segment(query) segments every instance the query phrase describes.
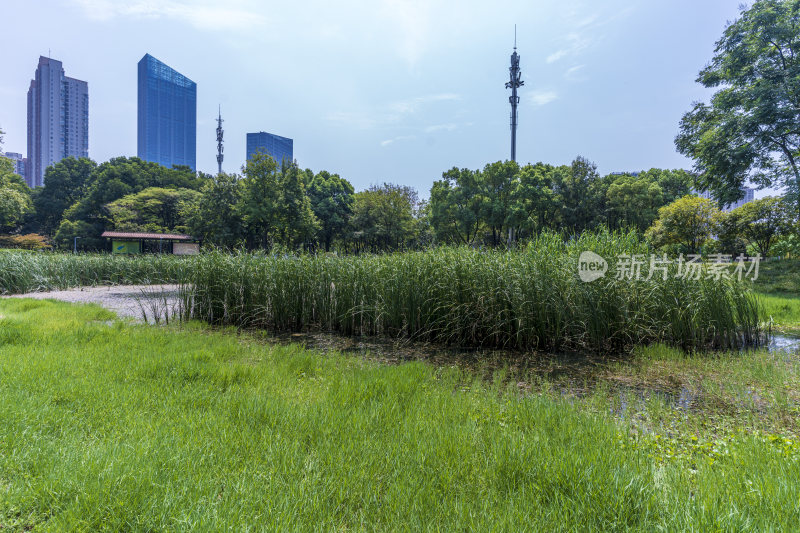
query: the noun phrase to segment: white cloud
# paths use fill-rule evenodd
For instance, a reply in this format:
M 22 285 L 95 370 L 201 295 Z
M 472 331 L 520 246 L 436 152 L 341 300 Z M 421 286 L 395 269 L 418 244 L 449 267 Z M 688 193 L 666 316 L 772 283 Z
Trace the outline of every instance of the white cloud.
M 204 1 L 182 0 L 167 0 L 159 1 L 137 0 L 127 2 L 110 0 L 72 0 L 82 8 L 90 19 L 104 21 L 119 17 L 127 17 L 147 19 L 167 18 L 186 22 L 199 29 L 208 30 L 244 30 L 264 25 L 266 20 L 262 15 L 246 8 L 237 6 L 237 2 L 227 1 L 224 6 Z
M 570 52 L 566 49 L 562 49 L 549 55 L 546 59 L 547 64 L 553 63 L 557 61 L 565 56 Z
M 532 92 L 529 97 L 532 103 L 537 106 L 542 106 L 546 105 L 550 103 L 558 98 L 558 94 L 554 91 L 550 90 L 538 90 Z
M 352 112 L 346 112 L 340 111 L 329 113 L 325 119 L 353 126 L 360 129 L 369 129 L 379 125 L 394 124 L 401 122 L 408 117 L 419 112 L 425 105 L 438 102 L 457 101 L 461 99 L 460 95 L 453 93 L 437 93 L 389 103 L 381 109 L 370 111 L 365 110 Z
M 432 133 L 438 131 L 452 131 L 457 129 L 457 125 L 452 123 L 443 124 L 433 125 L 426 127 L 424 131 L 427 133 Z
M 388 146 L 398 141 L 411 140 L 415 139 L 417 137 L 414 135 L 401 135 L 403 136 L 398 136 L 391 139 L 381 141 L 380 146 L 384 147 Z
M 397 54 L 408 63 L 409 67 L 415 67 L 427 48 L 431 39 L 431 4 L 426 0 L 383 0 L 381 7 L 382 14 L 388 19 L 395 32 L 399 34 L 397 41 Z
M 570 68 L 566 70 L 564 76 L 567 80 L 574 81 L 583 81 L 585 78 L 580 75 L 580 71 L 586 66 L 582 64 L 581 65 L 577 65 Z

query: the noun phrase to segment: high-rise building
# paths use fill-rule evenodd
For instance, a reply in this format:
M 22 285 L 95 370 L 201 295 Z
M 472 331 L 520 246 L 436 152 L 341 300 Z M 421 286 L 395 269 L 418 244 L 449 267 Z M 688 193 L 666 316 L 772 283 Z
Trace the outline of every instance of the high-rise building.
M 723 206 L 722 210 L 728 212 L 754 200 L 754 195 L 755 189 L 746 186 L 742 186 L 741 189 L 742 198 L 734 203 Z M 700 192 L 692 190 L 692 192 L 702 198 L 714 200 L 713 196 L 710 191 Z
M 263 154 L 272 156 L 279 165 L 284 161 L 290 164 L 293 160 L 293 140 L 288 138 L 264 132 L 258 132 L 256 133 L 247 133 L 246 146 L 246 150 L 247 160 L 249 161 L 253 155 L 259 152 Z
M 22 154 L 13 152 L 6 152 L 4 153 L 0 153 L 0 156 L 6 157 L 12 161 L 14 172 L 20 176 L 25 177 L 25 168 L 26 158 L 24 158 Z
M 155 162 L 168 167 L 175 165 L 184 165 L 196 169 L 196 100 L 197 88 L 196 83 L 150 55 L 146 54 L 138 63 L 138 157 L 144 160 Z
M 42 186 L 45 168 L 69 156 L 88 157 L 88 133 L 89 127 L 88 88 L 87 82 L 65 76 L 62 62 L 50 58 L 40 57 L 37 69 L 28 91 L 27 102 L 28 165 L 26 165 L 26 181 L 30 187 Z

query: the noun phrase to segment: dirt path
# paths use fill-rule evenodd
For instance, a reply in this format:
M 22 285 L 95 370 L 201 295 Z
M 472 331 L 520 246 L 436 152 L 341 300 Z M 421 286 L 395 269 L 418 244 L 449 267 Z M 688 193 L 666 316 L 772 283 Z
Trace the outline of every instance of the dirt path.
M 19 298 L 52 299 L 74 303 L 95 303 L 116 313 L 121 317 L 132 318 L 139 321 L 145 320 L 152 323 L 156 317 L 161 319 L 166 309 L 172 318 L 179 304 L 178 285 L 130 285 L 128 286 L 107 286 L 85 287 L 64 290 L 45 292 L 38 292 L 15 295 L 3 296 L 5 298 Z

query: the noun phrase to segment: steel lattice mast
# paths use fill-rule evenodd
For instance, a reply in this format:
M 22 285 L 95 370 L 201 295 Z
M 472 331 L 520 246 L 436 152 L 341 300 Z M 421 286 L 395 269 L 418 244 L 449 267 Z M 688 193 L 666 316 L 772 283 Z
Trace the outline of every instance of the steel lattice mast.
M 519 65 L 520 57 L 517 53 L 516 38 L 516 25 L 515 32 L 514 51 L 511 56 L 510 77 L 510 81 L 505 84 L 505 87 L 512 89 L 512 95 L 508 98 L 511 105 L 511 160 L 516 162 L 516 140 L 517 118 L 517 106 L 520 100 L 516 90 L 525 83 L 521 80 L 521 73 Z
M 224 158 L 223 153 L 223 133 L 222 124 L 223 120 L 221 117 L 221 105 L 219 111 L 218 120 L 217 118 L 218 125 L 216 130 L 218 147 L 217 161 L 218 163 L 218 173 L 221 174 L 222 172 L 222 163 Z

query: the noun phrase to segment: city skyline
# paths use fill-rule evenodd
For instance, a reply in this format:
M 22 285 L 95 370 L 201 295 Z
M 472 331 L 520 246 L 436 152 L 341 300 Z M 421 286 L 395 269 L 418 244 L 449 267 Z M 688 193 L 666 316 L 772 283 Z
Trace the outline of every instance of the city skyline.
M 177 0 L 168 9 L 144 2 L 129 2 L 126 7 L 106 0 L 43 1 L 43 11 L 21 3 L 10 7 L 9 14 L 23 19 L 41 11 L 49 14 L 31 31 L 12 28 L 9 38 L 19 44 L 0 77 L 0 127 L 7 132 L 3 150 L 25 152 L 20 140 L 21 65 L 50 45 L 75 75 L 93 84 L 91 157 L 98 161 L 137 153 L 136 99 L 132 66 L 146 51 L 194 79 L 202 88 L 197 101 L 197 170 L 216 172 L 216 120 L 219 103 L 226 109 L 226 171 L 239 172 L 246 149 L 245 131 L 278 131 L 299 142 L 295 155 L 303 167 L 340 173 L 360 189 L 385 180 L 414 186 L 426 197 L 432 183 L 449 167 L 478 168 L 491 161 L 508 159 L 508 92 L 503 85 L 513 44 L 513 24 L 518 23 L 518 52 L 525 57 L 526 86 L 520 89 L 518 161 L 566 164 L 579 154 L 597 163 L 601 174 L 624 169 L 691 168 L 691 161 L 676 153 L 673 142 L 681 115 L 711 93 L 693 81 L 708 60 L 726 22 L 739 14 L 736 3 L 712 0 L 700 6 L 687 0 L 661 5 L 617 0 L 599 5 L 573 1 L 503 2 L 496 6 L 465 5 L 456 16 L 443 2 L 380 1 L 363 9 L 335 9 L 325 4 L 268 10 L 253 2 L 235 1 L 222 8 L 210 2 Z M 113 49 L 96 44 L 113 40 Z

